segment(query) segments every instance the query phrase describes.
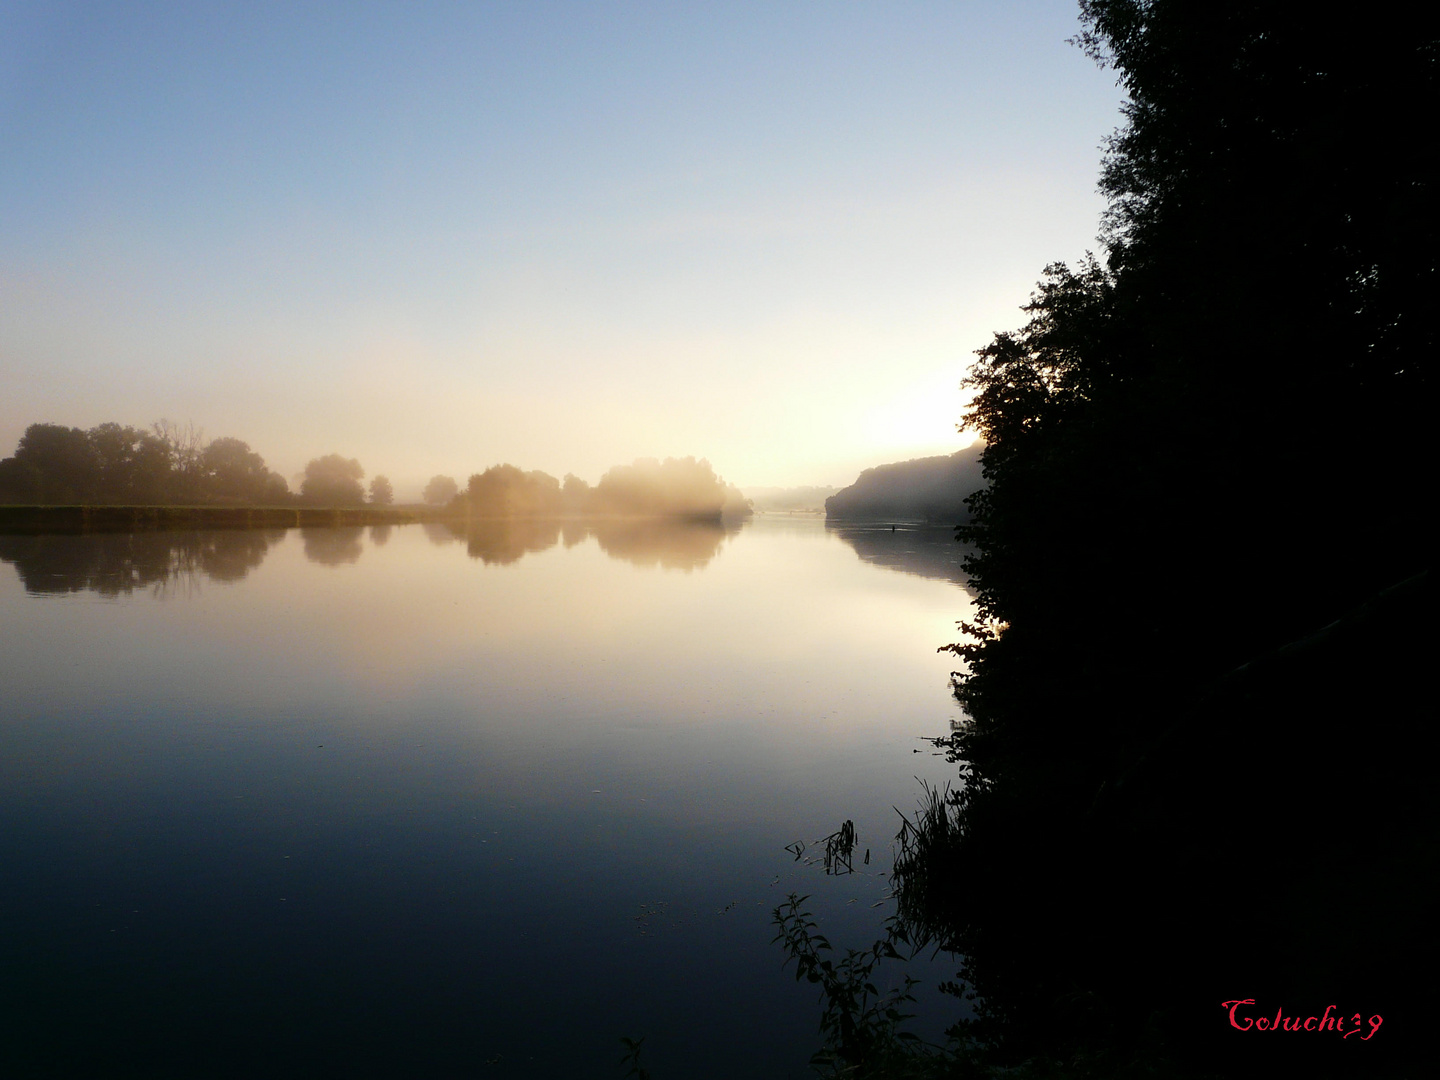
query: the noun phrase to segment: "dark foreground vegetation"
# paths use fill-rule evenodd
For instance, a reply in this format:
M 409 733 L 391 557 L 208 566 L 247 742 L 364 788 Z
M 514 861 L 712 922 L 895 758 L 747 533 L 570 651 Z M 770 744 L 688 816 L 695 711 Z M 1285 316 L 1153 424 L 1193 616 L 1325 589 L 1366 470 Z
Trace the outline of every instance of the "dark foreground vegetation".
M 776 913 L 790 957 L 823 989 L 830 1070 L 852 1076 L 1243 1076 L 1421 1076 L 1432 1054 L 1436 792 L 1429 761 L 1432 582 L 1422 504 L 1429 501 L 1429 368 L 1435 349 L 1436 143 L 1414 125 L 1436 114 L 1437 23 L 1430 9 L 1387 5 L 1331 19 L 1308 4 L 1088 0 L 1081 45 L 1118 74 L 1131 99 L 1104 161 L 1104 260 L 1048 267 L 1021 331 L 996 335 L 968 378 L 977 393 L 965 423 L 984 437 L 986 489 L 970 500 L 978 617 L 951 649 L 964 664 L 955 686 L 969 719 L 948 741 L 963 782 L 908 827 L 893 877 L 901 905 L 890 942 L 831 967 L 799 907 Z M 887 951 L 923 939 L 954 952 L 975 1011 L 943 1050 L 914 1048 L 862 987 Z

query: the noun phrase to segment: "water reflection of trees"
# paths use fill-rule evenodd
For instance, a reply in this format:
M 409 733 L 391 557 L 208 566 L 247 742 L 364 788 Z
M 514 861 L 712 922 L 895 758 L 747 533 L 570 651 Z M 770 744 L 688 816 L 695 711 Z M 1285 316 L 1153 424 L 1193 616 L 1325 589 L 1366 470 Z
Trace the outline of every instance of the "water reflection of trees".
M 207 578 L 223 582 L 239 581 L 260 564 L 286 529 L 257 530 L 164 531 L 59 535 L 0 535 L 0 560 L 14 564 L 26 591 L 37 594 L 92 591 L 109 597 L 149 588 L 159 591 L 194 585 Z M 606 555 L 639 566 L 688 571 L 704 568 L 739 525 L 725 526 L 715 522 L 656 519 L 496 519 L 426 523 L 422 528 L 432 545 L 464 542 L 469 556 L 491 566 L 511 566 L 527 554 L 547 550 L 563 541 L 568 549 L 593 537 Z M 334 568 L 357 562 L 364 552 L 365 527 L 305 527 L 299 530 L 307 561 Z M 378 547 L 389 539 L 390 527 L 371 527 L 369 541 Z
M 739 530 L 737 526 L 726 527 L 715 521 L 687 521 L 663 519 L 615 519 L 595 521 L 590 530 L 606 555 L 641 566 L 688 571 L 704 568 L 718 552 L 726 537 Z
M 457 542 L 464 537 L 448 523 L 437 521 L 422 522 L 421 527 L 425 536 L 433 546 L 443 547 Z
M 528 553 L 542 551 L 554 546 L 560 540 L 560 521 L 518 517 L 448 522 L 447 526 L 459 537 L 466 541 L 468 555 L 488 565 L 508 565 L 516 562 Z
M 741 527 L 712 521 L 652 518 L 547 519 L 524 518 L 494 518 L 449 522 L 445 527 L 454 538 L 466 541 L 468 554 L 490 565 L 511 565 L 527 554 L 544 551 L 563 541 L 567 550 L 593 537 L 606 555 L 638 566 L 689 571 L 705 567 L 718 552 L 725 539 Z M 443 542 L 431 534 L 432 542 Z
M 365 529 L 360 526 L 348 527 L 321 527 L 301 529 L 305 556 L 309 561 L 328 566 L 338 566 L 357 562 L 363 553 L 361 538 Z
M 873 565 L 930 579 L 945 580 L 963 586 L 969 582 L 962 565 L 967 550 L 953 541 L 953 529 L 910 525 L 893 526 L 888 523 L 854 523 L 826 521 L 826 531 L 851 547 L 862 560 Z
M 0 535 L 0 560 L 14 564 L 25 591 L 36 594 L 59 594 L 89 590 L 105 596 L 121 596 L 144 588 L 159 592 L 195 585 L 206 578 L 224 582 L 238 582 L 263 561 L 271 546 L 284 535 L 284 530 L 217 530 L 189 532 L 158 532 L 63 535 Z

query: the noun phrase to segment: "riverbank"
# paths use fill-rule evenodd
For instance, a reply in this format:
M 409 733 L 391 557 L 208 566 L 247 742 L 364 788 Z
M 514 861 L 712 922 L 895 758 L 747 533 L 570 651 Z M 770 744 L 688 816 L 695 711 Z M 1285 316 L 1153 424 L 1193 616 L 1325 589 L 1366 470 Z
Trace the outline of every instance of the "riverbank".
M 424 507 L 349 506 L 345 507 L 289 506 L 254 507 L 234 506 L 33 506 L 0 506 L 0 533 L 61 533 L 130 532 L 172 529 L 213 529 L 393 525 L 440 520 L 447 516 L 446 511 Z
M 256 507 L 234 506 L 101 506 L 0 505 L 0 534 L 76 534 L 106 532 L 139 532 L 174 529 L 217 529 L 347 527 L 449 521 L 463 529 L 493 525 L 498 522 L 552 523 L 605 521 L 614 522 L 662 522 L 685 525 L 733 525 L 744 519 L 720 514 L 584 515 L 482 515 L 450 507 L 402 506 L 350 506 L 342 507 L 286 506 Z

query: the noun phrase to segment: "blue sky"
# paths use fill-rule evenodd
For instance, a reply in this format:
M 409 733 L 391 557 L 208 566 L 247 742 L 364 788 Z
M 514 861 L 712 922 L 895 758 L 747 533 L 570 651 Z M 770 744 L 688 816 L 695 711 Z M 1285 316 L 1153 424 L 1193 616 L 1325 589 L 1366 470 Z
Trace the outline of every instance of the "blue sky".
M 1119 121 L 1115 81 L 1065 41 L 1079 29 L 1072 2 L 823 4 L 259 4 L 0 4 L 0 453 L 8 453 L 28 422 L 147 424 L 163 416 L 245 439 L 288 476 L 315 455 L 338 451 L 408 487 L 439 471 L 460 477 L 501 461 L 594 479 L 608 466 L 640 456 L 702 455 L 740 485 L 848 482 L 867 465 L 958 448 L 959 381 L 974 349 L 1024 319 L 1019 311 L 1045 264 L 1095 247 L 1099 145 Z

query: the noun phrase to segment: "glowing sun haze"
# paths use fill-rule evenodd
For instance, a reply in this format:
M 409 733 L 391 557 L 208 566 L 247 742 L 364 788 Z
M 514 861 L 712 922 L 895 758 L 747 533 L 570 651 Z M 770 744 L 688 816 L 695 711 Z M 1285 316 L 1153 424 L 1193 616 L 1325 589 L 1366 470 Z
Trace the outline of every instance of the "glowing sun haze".
M 336 451 L 392 478 L 405 499 L 437 471 L 461 478 L 501 461 L 595 481 L 607 467 L 642 456 L 701 455 L 738 485 L 845 484 L 871 464 L 959 449 L 960 377 L 994 330 L 1012 328 L 1044 265 L 1095 246 L 1099 144 L 1118 121 L 1119 89 L 1066 39 L 1079 29 L 1073 2 L 758 4 L 0 4 L 0 456 L 8 455 L 29 422 L 147 424 L 163 416 L 243 439 L 288 477 L 313 457 Z

